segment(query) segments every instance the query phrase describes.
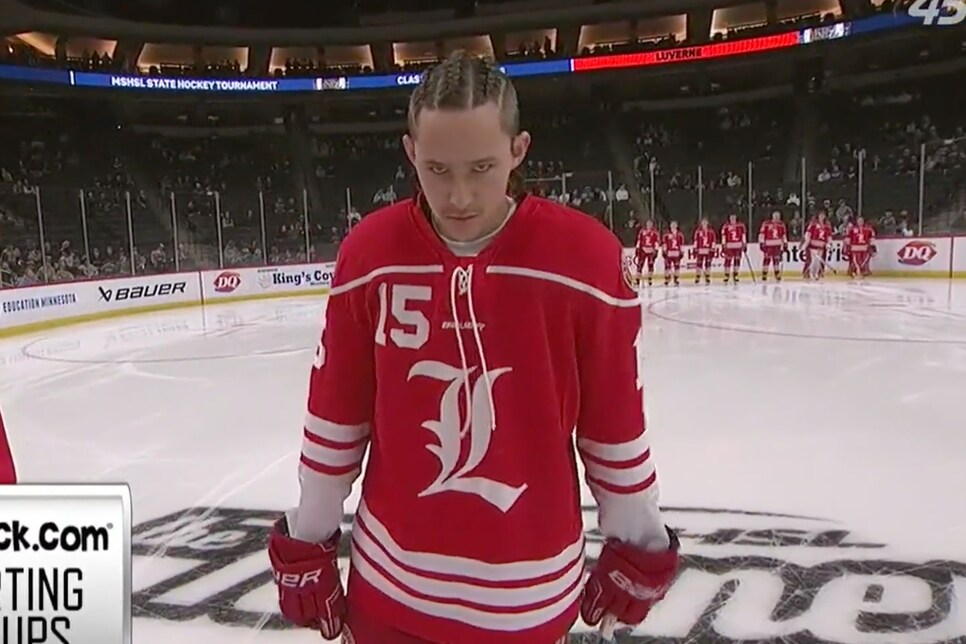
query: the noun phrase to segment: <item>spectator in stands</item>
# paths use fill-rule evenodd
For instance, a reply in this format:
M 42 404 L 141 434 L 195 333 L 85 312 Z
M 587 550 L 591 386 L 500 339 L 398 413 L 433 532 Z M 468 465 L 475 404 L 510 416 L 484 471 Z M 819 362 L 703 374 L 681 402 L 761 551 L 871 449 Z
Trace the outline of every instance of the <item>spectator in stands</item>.
M 905 237 L 912 237 L 914 234 L 913 230 L 909 227 L 908 216 L 900 213 L 900 218 L 898 226 L 896 230 L 896 234 Z
M 879 230 L 884 234 L 891 234 L 897 229 L 897 222 L 892 210 L 886 210 L 878 222 Z
M 803 233 L 804 221 L 800 211 L 796 210 L 792 218 L 789 223 L 789 228 L 788 233 L 790 238 L 795 239 L 801 239 Z

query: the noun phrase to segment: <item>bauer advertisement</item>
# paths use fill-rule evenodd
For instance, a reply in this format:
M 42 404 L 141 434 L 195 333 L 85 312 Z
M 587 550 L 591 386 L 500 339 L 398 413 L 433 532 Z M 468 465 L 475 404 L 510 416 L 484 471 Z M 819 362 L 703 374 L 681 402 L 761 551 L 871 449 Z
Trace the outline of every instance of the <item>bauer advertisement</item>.
M 172 274 L 82 282 L 73 282 L 0 290 L 0 329 L 68 318 L 84 319 L 89 316 L 99 316 L 119 311 L 139 311 L 188 305 L 200 301 L 200 289 L 196 273 L 176 273 Z
M 61 324 L 94 320 L 117 315 L 223 302 L 306 295 L 324 295 L 330 288 L 335 267 L 334 262 L 270 267 L 241 267 L 233 269 L 113 278 L 93 281 L 64 282 L 4 289 L 0 290 L 0 335 L 38 330 L 54 323 Z

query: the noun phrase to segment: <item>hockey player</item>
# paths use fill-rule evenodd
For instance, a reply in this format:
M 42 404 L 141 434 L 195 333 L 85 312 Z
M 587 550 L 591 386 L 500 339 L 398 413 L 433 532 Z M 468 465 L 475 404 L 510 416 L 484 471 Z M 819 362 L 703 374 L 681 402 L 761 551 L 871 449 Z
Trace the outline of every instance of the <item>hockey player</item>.
M 833 230 L 824 210 L 819 210 L 814 218 L 809 224 L 806 230 L 801 247 L 803 251 L 803 277 L 815 281 L 822 279 L 826 266 L 828 245 L 832 238 Z
M 554 202 L 520 193 L 511 178 L 526 156 L 531 136 L 520 130 L 517 95 L 507 76 L 497 67 L 459 51 L 425 73 L 411 98 L 403 146 L 419 180 L 417 196 L 378 210 L 358 222 L 341 245 L 311 377 L 299 470 L 300 503 L 277 521 L 268 544 L 282 615 L 292 622 L 356 644 L 446 643 L 475 644 L 548 644 L 564 641 L 579 612 L 593 626 L 609 615 L 626 624 L 638 624 L 665 593 L 678 567 L 678 540 L 660 517 L 653 459 L 644 422 L 637 343 L 642 331 L 639 304 L 619 240 L 595 219 Z M 599 509 L 599 527 L 605 539 L 597 563 L 584 583 L 584 543 L 576 459 L 579 454 Z M 351 534 L 351 562 L 345 594 L 337 565 L 344 502 L 363 469 L 360 499 Z
M 663 257 L 665 269 L 665 286 L 669 285 L 673 276 L 674 285 L 679 286 L 680 263 L 683 255 L 684 239 L 683 233 L 679 230 L 677 221 L 670 221 L 669 230 L 662 238 L 662 243 Z
M 775 279 L 780 282 L 782 278 L 781 266 L 783 253 L 787 251 L 788 240 L 786 227 L 781 218 L 781 212 L 776 210 L 772 213 L 771 218 L 762 223 L 759 234 L 759 246 L 763 256 L 762 267 L 762 281 L 767 281 L 769 265 L 772 267 Z
M 731 214 L 721 230 L 722 250 L 725 276 L 723 281 L 727 284 L 731 276 L 735 284 L 739 281 L 738 275 L 741 264 L 741 259 L 747 248 L 747 233 L 744 223 L 738 221 L 737 215 Z
M 17 482 L 17 478 L 16 469 L 7 437 L 2 414 L 0 414 L 0 484 L 13 484 Z
M 696 257 L 695 284 L 699 284 L 703 272 L 706 284 L 710 284 L 711 264 L 714 253 L 715 246 L 717 242 L 715 231 L 711 228 L 707 218 L 702 218 L 693 235 L 693 245 Z
M 660 235 L 652 220 L 648 219 L 644 223 L 643 227 L 639 228 L 637 235 L 635 247 L 635 257 L 638 276 L 640 280 L 644 280 L 644 266 L 647 265 L 647 282 L 648 286 L 652 285 L 655 260 L 657 255 L 658 246 L 660 242 Z
M 863 279 L 870 274 L 869 265 L 872 257 L 875 253 L 874 241 L 875 237 L 875 231 L 871 226 L 865 223 L 864 218 L 860 216 L 849 229 L 844 240 L 844 258 L 849 264 L 848 274 L 852 278 L 859 278 Z

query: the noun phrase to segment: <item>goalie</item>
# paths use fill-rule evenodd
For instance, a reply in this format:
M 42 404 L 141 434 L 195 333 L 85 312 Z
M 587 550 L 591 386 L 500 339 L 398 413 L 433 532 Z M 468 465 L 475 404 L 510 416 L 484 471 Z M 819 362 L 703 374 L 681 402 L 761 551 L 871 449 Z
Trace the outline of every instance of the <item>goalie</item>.
M 849 278 L 865 279 L 870 273 L 870 261 L 877 251 L 874 244 L 875 232 L 871 226 L 865 223 L 864 218 L 859 216 L 854 225 L 850 227 L 845 237 L 843 257 L 849 264 Z
M 808 280 L 817 281 L 823 279 L 827 263 L 827 249 L 833 233 L 833 229 L 828 221 L 824 210 L 819 210 L 816 216 L 811 222 L 806 230 L 801 246 L 803 258 L 803 277 Z

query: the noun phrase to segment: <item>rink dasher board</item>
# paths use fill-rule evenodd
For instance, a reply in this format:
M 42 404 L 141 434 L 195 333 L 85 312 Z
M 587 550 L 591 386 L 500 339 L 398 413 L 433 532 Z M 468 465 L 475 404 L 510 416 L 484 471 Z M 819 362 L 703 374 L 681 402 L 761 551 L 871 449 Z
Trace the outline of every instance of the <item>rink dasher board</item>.
M 214 304 L 287 297 L 324 295 L 328 293 L 335 265 L 331 262 L 324 263 L 198 271 L 60 283 L 0 290 L 0 337 L 25 334 L 70 325 L 130 315 Z
M 122 316 L 213 304 L 288 297 L 326 295 L 331 285 L 335 263 L 325 262 L 280 266 L 246 267 L 60 283 L 0 290 L 0 338 Z M 876 241 L 878 252 L 869 265 L 874 276 L 945 279 L 966 278 L 966 236 L 944 236 L 909 238 L 883 238 Z M 760 277 L 763 256 L 757 244 L 752 242 L 742 260 L 739 276 L 743 278 Z M 786 279 L 800 278 L 803 266 L 799 243 L 794 241 L 783 255 L 783 272 Z M 846 277 L 847 264 L 842 257 L 842 241 L 831 242 L 828 263 L 838 274 L 827 275 L 832 279 Z M 694 278 L 695 249 L 687 244 L 681 270 L 682 279 Z M 723 272 L 723 261 L 719 254 L 712 261 L 712 272 L 720 276 Z M 655 264 L 655 277 L 659 282 L 663 277 L 663 260 L 659 257 Z M 623 261 L 633 263 L 634 249 L 625 248 Z

